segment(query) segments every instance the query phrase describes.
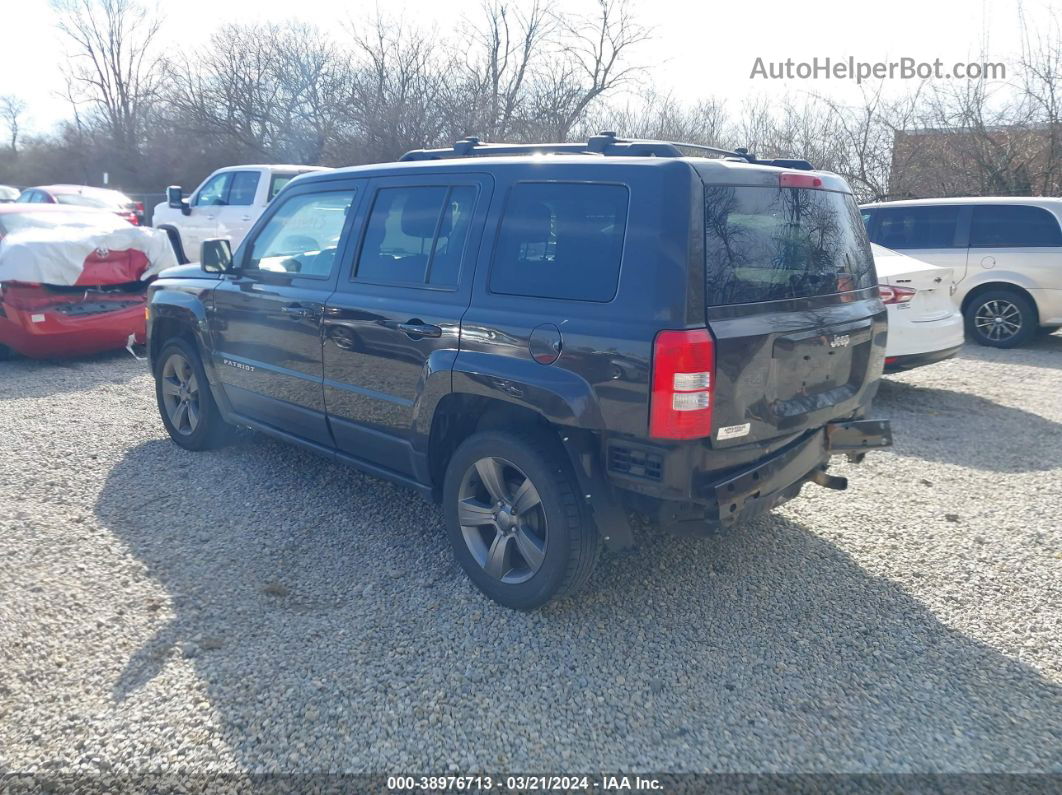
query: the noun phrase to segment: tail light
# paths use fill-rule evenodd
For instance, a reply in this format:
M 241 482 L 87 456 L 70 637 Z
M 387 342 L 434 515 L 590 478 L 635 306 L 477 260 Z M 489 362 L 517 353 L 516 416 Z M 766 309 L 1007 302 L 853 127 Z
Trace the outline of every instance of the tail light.
M 142 214 L 144 213 L 144 206 L 143 202 L 136 201 L 132 203 L 134 211 L 137 213 Z
M 884 304 L 889 305 L 893 305 L 905 303 L 911 301 L 918 291 L 911 288 L 890 286 L 886 285 L 879 285 L 880 296 Z
M 710 436 L 712 429 L 712 408 L 715 374 L 715 357 L 714 342 L 706 328 L 681 331 L 673 330 L 659 331 L 654 341 L 652 368 L 652 390 L 650 406 L 650 437 L 663 439 L 692 439 Z

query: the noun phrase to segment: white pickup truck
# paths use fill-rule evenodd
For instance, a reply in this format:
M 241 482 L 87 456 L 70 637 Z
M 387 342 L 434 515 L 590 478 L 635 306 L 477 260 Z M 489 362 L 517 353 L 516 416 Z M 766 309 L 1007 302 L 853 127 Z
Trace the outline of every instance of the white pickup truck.
M 294 177 L 307 172 L 329 170 L 322 167 L 299 165 L 241 165 L 219 169 L 206 178 L 189 198 L 185 198 L 180 186 L 167 187 L 167 200 L 154 208 L 152 226 L 167 232 L 180 263 L 198 260 L 201 243 L 210 238 L 228 238 L 234 250 L 276 194 Z

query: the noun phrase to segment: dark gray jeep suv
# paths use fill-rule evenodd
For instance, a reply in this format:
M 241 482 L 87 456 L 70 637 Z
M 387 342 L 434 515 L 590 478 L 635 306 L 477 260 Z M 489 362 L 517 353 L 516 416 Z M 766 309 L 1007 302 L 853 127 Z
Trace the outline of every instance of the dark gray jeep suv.
M 441 503 L 456 559 L 485 594 L 505 605 L 528 610 L 575 588 L 589 576 L 602 544 L 620 549 L 634 545 L 632 526 L 655 525 L 685 532 L 706 532 L 747 519 L 797 495 L 805 482 L 844 489 L 846 481 L 825 472 L 831 454 L 855 458 L 891 443 L 888 422 L 865 418 L 883 369 L 886 323 L 866 234 L 850 190 L 842 179 L 799 161 L 762 161 L 743 151 L 730 152 L 662 142 L 621 140 L 606 132 L 582 144 L 498 145 L 467 139 L 450 149 L 412 151 L 399 162 L 308 174 L 289 183 L 233 254 L 224 240 L 204 243 L 200 265 L 169 270 L 150 287 L 149 347 L 162 419 L 175 443 L 196 451 L 223 444 L 233 426 L 248 426 L 406 485 Z

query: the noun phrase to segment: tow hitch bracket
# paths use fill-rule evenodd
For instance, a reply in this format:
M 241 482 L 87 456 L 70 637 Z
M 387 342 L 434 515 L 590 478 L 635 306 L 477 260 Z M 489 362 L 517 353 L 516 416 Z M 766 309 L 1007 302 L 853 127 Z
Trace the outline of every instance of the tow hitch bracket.
M 826 441 L 828 451 L 832 454 L 855 453 L 864 453 L 870 450 L 891 447 L 893 442 L 890 422 L 886 420 L 858 420 L 854 421 L 829 423 L 826 427 Z

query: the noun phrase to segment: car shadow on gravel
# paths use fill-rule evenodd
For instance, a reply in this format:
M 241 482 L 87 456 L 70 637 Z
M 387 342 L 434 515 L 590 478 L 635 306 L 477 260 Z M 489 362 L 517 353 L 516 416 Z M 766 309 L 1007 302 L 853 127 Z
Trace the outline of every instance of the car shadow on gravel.
M 860 567 L 849 555 L 808 528 L 778 515 L 713 539 L 648 538 L 637 553 L 606 557 L 586 592 L 529 615 L 505 610 L 479 596 L 453 564 L 436 509 L 398 488 L 267 439 L 256 437 L 220 452 L 195 455 L 159 439 L 131 449 L 109 474 L 96 506 L 97 517 L 166 591 L 162 603 L 122 606 L 159 628 L 133 653 L 112 685 L 115 705 L 136 697 L 157 677 L 165 684 L 171 666 L 193 665 L 225 745 L 246 770 L 320 771 L 473 770 L 709 770 L 962 771 L 1059 769 L 1062 690 L 1035 670 L 948 626 L 909 591 Z M 183 699 L 156 682 L 150 698 Z
M 1016 348 L 1008 349 L 998 349 L 967 342 L 960 353 L 959 358 L 1011 365 L 1018 365 L 1049 369 L 1062 369 L 1062 332 L 1048 335 L 1042 333 L 1032 340 Z
M 148 373 L 147 362 L 134 359 L 128 351 L 120 350 L 66 359 L 32 359 L 17 357 L 0 361 L 0 400 L 36 398 L 69 392 L 79 392 L 102 384 L 123 384 L 137 377 Z
M 969 392 L 920 386 L 891 378 L 884 378 L 874 404 L 875 412 L 893 421 L 894 451 L 899 455 L 971 467 L 986 471 L 1013 473 L 1051 470 L 1059 466 L 1059 451 L 1062 447 L 1062 424 L 1027 411 L 1003 405 Z

